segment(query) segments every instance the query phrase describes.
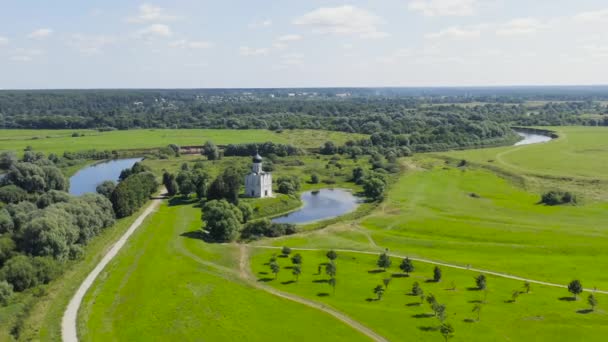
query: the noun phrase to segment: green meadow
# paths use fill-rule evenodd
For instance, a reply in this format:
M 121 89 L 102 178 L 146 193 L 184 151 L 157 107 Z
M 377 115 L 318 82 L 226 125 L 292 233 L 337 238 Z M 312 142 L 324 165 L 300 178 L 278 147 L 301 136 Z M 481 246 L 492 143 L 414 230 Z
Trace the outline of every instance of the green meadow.
M 334 141 L 338 146 L 348 140 L 362 138 L 366 135 L 316 130 L 285 130 L 281 132 L 266 130 L 193 129 L 145 129 L 102 132 L 91 130 L 79 130 L 0 130 L 0 151 L 5 150 L 23 151 L 26 147 L 31 146 L 36 151 L 61 154 L 65 151 L 73 152 L 94 149 L 101 151 L 108 150 L 143 149 L 162 147 L 172 144 L 183 145 L 201 145 L 210 140 L 219 145 L 245 143 L 261 143 L 269 141 L 277 143 L 290 144 L 304 148 L 318 148 L 326 141 Z M 72 133 L 78 133 L 85 136 L 72 137 Z

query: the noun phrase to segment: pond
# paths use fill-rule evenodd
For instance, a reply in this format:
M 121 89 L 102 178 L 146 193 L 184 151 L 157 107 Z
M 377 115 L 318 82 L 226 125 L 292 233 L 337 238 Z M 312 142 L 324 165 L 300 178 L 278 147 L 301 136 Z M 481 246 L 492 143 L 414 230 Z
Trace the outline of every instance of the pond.
M 514 146 L 518 146 L 531 144 L 542 143 L 547 142 L 553 140 L 550 136 L 534 133 L 525 132 L 521 131 L 515 131 L 518 135 L 524 138 L 525 139 L 521 140 L 514 144 Z
M 70 194 L 78 196 L 90 192 L 96 192 L 96 186 L 107 180 L 117 181 L 123 169 L 130 168 L 137 162 L 142 160 L 142 158 L 131 158 L 129 159 L 124 159 L 112 160 L 92 165 L 80 170 L 70 178 Z
M 319 190 L 305 192 L 301 195 L 301 199 L 304 204 L 303 207 L 298 210 L 271 220 L 274 222 L 281 223 L 304 224 L 326 219 L 337 217 L 353 211 L 357 208 L 360 199 L 355 196 L 349 191 L 341 189 L 323 189 Z

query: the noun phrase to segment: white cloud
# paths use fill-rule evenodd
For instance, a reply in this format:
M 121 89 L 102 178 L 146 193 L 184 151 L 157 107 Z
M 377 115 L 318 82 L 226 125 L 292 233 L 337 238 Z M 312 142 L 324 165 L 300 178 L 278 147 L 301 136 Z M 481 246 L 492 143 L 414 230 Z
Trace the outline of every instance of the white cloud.
M 68 39 L 67 45 L 77 50 L 81 53 L 85 55 L 93 55 L 101 53 L 104 47 L 114 44 L 118 40 L 115 38 L 110 36 L 98 35 L 94 35 L 74 34 Z
M 381 19 L 371 12 L 349 5 L 338 7 L 323 7 L 315 10 L 295 19 L 293 23 L 297 25 L 312 27 L 315 32 L 320 33 L 346 35 L 357 35 L 363 38 L 382 38 L 388 36 L 388 34 L 379 30 L 377 26 L 381 23 Z
M 409 10 L 419 12 L 426 16 L 467 16 L 474 15 L 476 12 L 478 0 L 414 0 L 409 2 L 408 7 Z
M 0 37 L 0 45 L 3 45 L 8 44 L 9 41 L 8 38 L 1 36 Z
M 304 56 L 302 54 L 298 53 L 292 53 L 290 54 L 286 54 L 281 56 L 280 62 L 282 65 L 289 66 L 293 66 L 302 65 Z
M 239 51 L 240 55 L 245 56 L 257 56 L 266 55 L 270 52 L 268 48 L 253 48 L 246 46 L 240 46 Z
M 284 35 L 277 38 L 277 41 L 282 42 L 289 42 L 298 41 L 302 39 L 302 36 L 295 34 L 287 34 L 289 35 Z
M 171 29 L 168 25 L 162 24 L 154 24 L 146 27 L 136 32 L 136 38 L 151 39 L 158 37 L 169 37 L 173 35 Z
M 179 48 L 200 49 L 204 49 L 212 47 L 212 43 L 204 41 L 194 41 L 183 39 L 179 40 L 177 40 L 169 43 L 169 47 Z
M 250 24 L 249 27 L 251 29 L 255 29 L 268 27 L 272 26 L 272 21 L 267 19 L 265 20 L 257 21 Z
M 426 34 L 425 37 L 428 39 L 445 39 L 443 38 L 450 39 L 459 40 L 474 39 L 479 38 L 481 34 L 481 30 L 476 28 L 449 27 L 449 28 L 442 30 L 438 32 Z
M 34 31 L 29 34 L 28 35 L 27 37 L 31 39 L 43 39 L 49 37 L 53 32 L 53 30 L 49 28 L 42 28 Z
M 33 61 L 35 57 L 43 54 L 43 51 L 37 49 L 33 49 L 17 48 L 19 49 L 15 49 L 10 57 L 10 60 L 18 62 L 28 62 Z
M 547 27 L 547 25 L 542 23 L 538 20 L 533 18 L 517 18 L 519 19 L 514 19 L 503 25 L 497 29 L 496 34 L 505 36 L 520 35 L 528 35 L 533 34 L 542 29 Z
M 594 22 L 604 22 L 608 21 L 608 8 L 604 9 L 603 9 L 592 11 L 583 12 L 579 13 L 574 17 L 576 21 L 581 22 L 587 23 Z
M 158 6 L 153 5 L 149 4 L 143 4 L 139 6 L 139 12 L 134 16 L 127 18 L 128 22 L 136 23 L 159 22 L 172 21 L 178 18 L 175 16 L 166 14 L 164 9 Z

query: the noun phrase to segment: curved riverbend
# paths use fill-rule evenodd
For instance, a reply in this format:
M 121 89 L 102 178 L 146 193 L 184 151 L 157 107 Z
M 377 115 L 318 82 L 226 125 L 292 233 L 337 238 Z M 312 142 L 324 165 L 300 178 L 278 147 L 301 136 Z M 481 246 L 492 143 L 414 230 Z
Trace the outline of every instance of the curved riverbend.
M 329 219 L 349 213 L 355 210 L 360 202 L 360 199 L 353 195 L 350 191 L 343 189 L 321 189 L 302 193 L 301 199 L 304 204 L 300 209 L 282 216 L 276 218 L 271 221 L 278 223 L 305 224 L 326 219 Z
M 135 163 L 140 161 L 144 158 L 130 158 L 128 159 L 122 159 L 112 160 L 95 164 L 84 168 L 80 170 L 70 178 L 70 194 L 78 196 L 85 193 L 96 192 L 96 186 L 107 180 L 117 181 L 120 175 L 121 171 L 127 168 L 131 168 Z

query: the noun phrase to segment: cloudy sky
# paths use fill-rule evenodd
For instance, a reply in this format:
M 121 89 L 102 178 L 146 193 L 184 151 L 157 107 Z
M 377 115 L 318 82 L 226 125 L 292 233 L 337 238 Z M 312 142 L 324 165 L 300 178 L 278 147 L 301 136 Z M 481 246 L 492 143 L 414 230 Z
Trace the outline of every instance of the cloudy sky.
M 0 88 L 132 88 L 273 87 L 384 86 L 536 85 L 555 84 L 608 84 L 608 2 L 604 0 L 358 0 L 349 1 L 313 0 L 294 1 L 290 0 L 181 0 L 144 2 L 124 0 L 0 0 Z

